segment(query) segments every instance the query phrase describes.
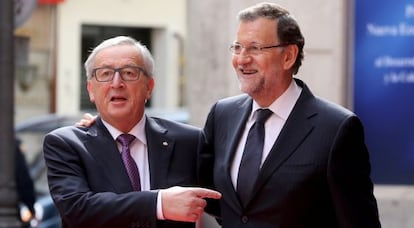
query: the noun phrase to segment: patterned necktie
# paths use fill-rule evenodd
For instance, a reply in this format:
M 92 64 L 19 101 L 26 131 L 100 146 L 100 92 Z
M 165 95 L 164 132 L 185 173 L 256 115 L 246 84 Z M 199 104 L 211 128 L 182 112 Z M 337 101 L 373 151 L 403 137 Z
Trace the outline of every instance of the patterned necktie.
M 259 173 L 264 143 L 264 139 L 265 133 L 264 124 L 269 117 L 272 113 L 272 111 L 268 109 L 260 109 L 257 111 L 257 115 L 256 122 L 252 126 L 249 131 L 246 142 L 239 169 L 238 177 L 237 182 L 237 192 L 242 202 L 245 206 L 249 198 L 254 186 Z
M 128 134 L 120 134 L 122 135 L 118 136 L 117 141 L 121 143 L 122 147 L 122 151 L 121 153 L 123 162 L 126 169 L 134 191 L 141 191 L 141 187 L 139 173 L 138 168 L 130 153 L 129 144 L 130 146 L 131 142 L 135 139 L 135 136 Z

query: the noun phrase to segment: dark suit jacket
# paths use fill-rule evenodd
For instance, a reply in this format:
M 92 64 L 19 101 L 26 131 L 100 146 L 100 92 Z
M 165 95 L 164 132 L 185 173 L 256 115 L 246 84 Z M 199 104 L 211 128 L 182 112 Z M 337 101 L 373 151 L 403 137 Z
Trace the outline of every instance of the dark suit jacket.
M 353 113 L 339 106 L 323 100 L 314 96 L 302 81 L 296 80 L 297 84 L 303 89 L 300 96 L 271 151 L 262 167 L 251 198 L 247 206 L 243 208 L 231 180 L 230 173 L 230 168 L 239 140 L 252 106 L 252 99 L 246 95 L 240 95 L 219 101 L 211 108 L 205 127 L 205 132 L 210 148 L 201 156 L 205 159 L 201 171 L 207 186 L 212 180 L 209 166 L 214 166 L 214 187 L 222 193 L 221 208 L 222 224 L 224 228 L 243 227 L 252 227 L 256 228 L 267 227 L 277 228 L 316 227 L 359 227 L 363 228 L 374 227 L 380 227 L 376 200 L 373 194 L 373 185 L 370 178 L 370 168 L 369 155 L 365 145 L 363 129 L 361 122 Z
M 157 191 L 151 191 L 133 192 L 127 173 L 124 167 L 120 153 L 115 142 L 99 117 L 95 124 L 89 128 L 79 128 L 72 126 L 57 129 L 46 135 L 44 141 L 44 155 L 48 169 L 48 180 L 52 197 L 61 215 L 64 227 L 172 227 L 194 227 L 195 223 L 183 223 L 168 221 L 160 221 L 156 219 L 156 207 Z M 160 189 L 178 185 L 183 186 L 193 186 L 197 184 L 197 154 L 202 145 L 203 139 L 201 130 L 190 126 L 156 118 L 147 118 L 145 129 L 147 139 L 150 174 L 151 189 Z
M 20 148 L 21 141 L 18 139 L 16 139 L 15 146 L 15 176 L 16 188 L 19 202 L 25 204 L 33 215 L 35 214 L 34 206 L 36 199 L 36 195 L 33 181 L 30 174 L 26 160 L 25 156 Z

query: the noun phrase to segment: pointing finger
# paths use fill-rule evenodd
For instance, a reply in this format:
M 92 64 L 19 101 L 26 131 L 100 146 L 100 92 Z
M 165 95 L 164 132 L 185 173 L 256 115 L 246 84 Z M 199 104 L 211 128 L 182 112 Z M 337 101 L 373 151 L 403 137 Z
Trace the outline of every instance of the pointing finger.
M 220 199 L 222 196 L 220 192 L 209 189 L 203 188 L 191 188 L 191 189 L 198 197 L 203 198 Z

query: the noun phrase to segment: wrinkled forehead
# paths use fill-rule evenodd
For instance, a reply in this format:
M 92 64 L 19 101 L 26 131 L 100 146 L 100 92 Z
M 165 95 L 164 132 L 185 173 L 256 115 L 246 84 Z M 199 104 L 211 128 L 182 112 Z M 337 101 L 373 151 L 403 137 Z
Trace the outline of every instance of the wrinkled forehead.
M 236 35 L 236 42 L 259 43 L 274 42 L 278 42 L 277 29 L 277 21 L 264 18 L 258 18 L 258 19 L 246 21 L 240 21 L 238 29 Z
M 118 45 L 114 46 L 108 47 L 102 49 L 96 54 L 94 64 L 96 66 L 102 66 L 133 65 L 143 65 L 143 60 L 142 55 L 140 51 L 137 47 L 130 45 Z

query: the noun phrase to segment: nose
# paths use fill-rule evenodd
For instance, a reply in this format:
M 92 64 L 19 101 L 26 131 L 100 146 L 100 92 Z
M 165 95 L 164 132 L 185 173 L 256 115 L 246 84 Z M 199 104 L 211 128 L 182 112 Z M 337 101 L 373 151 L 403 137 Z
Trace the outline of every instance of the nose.
M 114 74 L 114 75 L 113 79 L 111 83 L 112 87 L 119 87 L 124 85 L 124 81 L 123 81 L 119 72 L 117 70 Z
M 235 57 L 237 63 L 240 65 L 241 65 L 251 62 L 252 58 L 246 51 L 245 53 L 245 49 L 238 55 L 234 56 L 234 59 Z
M 247 50 L 250 49 L 246 47 L 242 47 L 239 54 L 241 56 L 248 56 L 249 55 L 249 51 Z

